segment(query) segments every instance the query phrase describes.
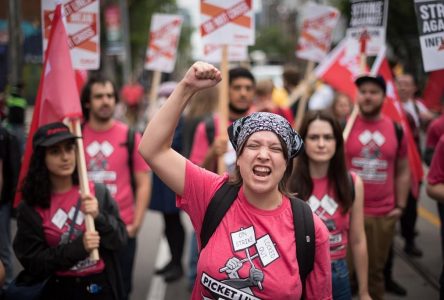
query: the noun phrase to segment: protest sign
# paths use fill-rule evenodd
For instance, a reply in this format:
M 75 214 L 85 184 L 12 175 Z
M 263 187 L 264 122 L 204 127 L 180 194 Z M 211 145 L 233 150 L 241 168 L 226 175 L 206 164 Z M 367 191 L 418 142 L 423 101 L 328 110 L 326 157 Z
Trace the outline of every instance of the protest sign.
M 417 17 L 419 37 L 421 47 L 424 70 L 427 72 L 442 69 L 444 69 L 444 0 L 424 1 L 415 0 L 415 9 Z
M 299 58 L 317 62 L 319 62 L 324 59 L 330 48 L 332 37 L 332 32 L 336 25 L 340 15 L 336 9 L 329 6 L 321 5 L 310 2 L 304 7 L 303 14 L 304 18 L 298 44 L 296 48 L 296 56 Z
M 212 0 L 201 0 L 200 4 L 201 14 L 200 32 L 203 39 L 204 44 L 216 44 L 239 45 L 250 45 L 254 44 L 254 19 L 252 5 L 252 0 L 228 0 L 224 1 Z
M 176 59 L 182 21 L 182 17 L 178 15 L 164 14 L 153 14 L 150 29 L 150 37 L 149 44 L 147 49 L 145 65 L 145 69 L 169 73 L 173 71 Z
M 68 42 L 73 68 L 81 70 L 89 70 L 98 69 L 100 64 L 100 28 L 99 5 L 99 1 L 95 0 L 72 0 L 68 1 L 63 1 L 62 15 L 65 19 L 66 29 L 68 37 Z M 55 1 L 51 0 L 42 0 L 42 20 L 43 52 L 45 53 L 48 46 L 48 39 L 54 14 L 55 5 Z
M 365 36 L 367 40 L 366 55 L 373 56 L 377 55 L 382 46 L 385 45 L 388 4 L 388 0 L 350 0 L 350 8 L 351 16 L 346 35 L 348 39 L 348 44 L 347 48 L 354 52 L 361 47 L 362 36 Z

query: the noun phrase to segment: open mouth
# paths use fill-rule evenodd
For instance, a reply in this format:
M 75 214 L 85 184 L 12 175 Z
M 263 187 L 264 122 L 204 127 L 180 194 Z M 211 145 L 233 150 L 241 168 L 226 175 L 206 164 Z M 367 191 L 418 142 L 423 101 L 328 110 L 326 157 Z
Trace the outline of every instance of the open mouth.
M 271 169 L 267 167 L 257 166 L 256 165 L 253 169 L 254 176 L 255 175 L 261 177 L 265 177 L 271 174 Z

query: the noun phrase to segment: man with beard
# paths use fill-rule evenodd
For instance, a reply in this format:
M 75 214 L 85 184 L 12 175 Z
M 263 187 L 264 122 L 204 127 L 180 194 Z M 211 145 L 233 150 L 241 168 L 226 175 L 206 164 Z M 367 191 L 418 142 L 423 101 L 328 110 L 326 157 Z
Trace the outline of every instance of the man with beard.
M 364 183 L 364 204 L 365 228 L 367 240 L 369 261 L 369 291 L 372 299 L 383 299 L 384 291 L 384 278 L 383 271 L 394 236 L 395 224 L 402 214 L 405 207 L 408 193 L 407 187 L 410 183 L 410 175 L 407 157 L 407 143 L 404 134 L 398 143 L 397 131 L 393 121 L 381 113 L 386 91 L 386 82 L 381 76 L 374 76 L 366 75 L 358 78 L 355 82 L 358 88 L 357 103 L 359 107 L 359 113 L 346 143 L 346 150 L 347 163 L 351 171 L 360 175 Z
M 126 226 L 129 238 L 127 244 L 118 255 L 122 272 L 124 289 L 127 300 L 131 291 L 132 281 L 132 272 L 136 249 L 136 239 L 137 233 L 142 224 L 146 209 L 148 205 L 151 186 L 149 178 L 149 168 L 138 153 L 137 148 L 141 138 L 140 134 L 131 131 L 127 125 L 114 119 L 114 113 L 118 97 L 115 87 L 111 81 L 105 78 L 98 77 L 89 79 L 82 92 L 81 99 L 82 109 L 86 122 L 83 127 L 83 136 L 86 161 L 89 179 L 98 182 L 104 183 L 119 206 L 120 215 Z M 133 139 L 134 146 L 130 157 L 129 140 Z
M 219 131 L 227 129 L 219 129 L 219 118 L 217 114 L 211 117 L 211 120 L 202 121 L 197 127 L 190 156 L 190 161 L 216 173 L 217 158 L 224 154 L 228 172 L 235 163 L 235 155 L 229 155 L 235 151 L 230 147 L 227 137 L 218 136 Z M 255 81 L 254 77 L 250 71 L 240 67 L 229 70 L 229 125 L 236 120 L 249 114 L 252 106 L 255 93 Z M 212 131 L 213 138 L 208 136 L 209 130 Z M 212 127 L 211 130 L 205 127 Z

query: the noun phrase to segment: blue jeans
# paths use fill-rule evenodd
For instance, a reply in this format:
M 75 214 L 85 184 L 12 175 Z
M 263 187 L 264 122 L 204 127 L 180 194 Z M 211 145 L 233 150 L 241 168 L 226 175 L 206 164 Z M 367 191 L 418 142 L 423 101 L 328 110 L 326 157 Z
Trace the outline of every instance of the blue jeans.
M 197 264 L 199 255 L 198 250 L 196 235 L 194 229 L 191 236 L 190 245 L 190 249 L 188 266 L 189 270 L 188 275 L 188 282 L 190 289 L 194 286 L 194 284 L 197 274 Z
M 0 259 L 5 267 L 6 277 L 4 289 L 13 279 L 13 271 L 12 258 L 11 239 L 10 222 L 11 214 L 11 203 L 0 204 Z
M 349 274 L 348 269 L 347 263 L 345 259 L 334 261 L 331 262 L 332 272 L 332 284 L 333 300 L 351 300 L 352 298 L 350 286 Z

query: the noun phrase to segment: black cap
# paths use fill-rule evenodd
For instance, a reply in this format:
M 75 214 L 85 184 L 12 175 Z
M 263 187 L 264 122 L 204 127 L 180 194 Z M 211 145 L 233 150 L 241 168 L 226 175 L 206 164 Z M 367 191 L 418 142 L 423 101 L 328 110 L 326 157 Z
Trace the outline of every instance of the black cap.
M 38 128 L 33 137 L 33 147 L 34 149 L 38 146 L 48 147 L 58 143 L 65 140 L 78 138 L 72 134 L 67 126 L 61 122 L 56 122 L 54 123 L 50 123 L 42 126 Z
M 358 89 L 362 84 L 367 82 L 371 82 L 377 85 L 382 89 L 385 94 L 386 92 L 386 83 L 384 79 L 381 75 L 364 75 L 359 77 L 355 80 L 356 87 L 357 85 Z

